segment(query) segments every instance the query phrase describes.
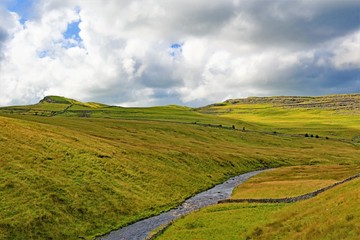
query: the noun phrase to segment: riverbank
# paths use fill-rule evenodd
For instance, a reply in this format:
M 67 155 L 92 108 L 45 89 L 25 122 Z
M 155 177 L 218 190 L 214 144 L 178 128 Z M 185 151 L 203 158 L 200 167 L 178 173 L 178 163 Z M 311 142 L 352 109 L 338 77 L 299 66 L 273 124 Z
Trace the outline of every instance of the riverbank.
M 141 240 L 146 238 L 150 233 L 150 232 L 159 227 L 167 224 L 182 216 L 190 213 L 196 210 L 212 205 L 216 204 L 220 201 L 229 198 L 234 188 L 240 184 L 244 182 L 251 177 L 268 170 L 258 170 L 236 176 L 229 179 L 223 183 L 217 185 L 212 188 L 198 194 L 188 199 L 178 207 L 169 211 L 156 216 L 145 219 L 125 227 L 118 230 L 113 231 L 108 234 L 98 238 L 100 240 Z

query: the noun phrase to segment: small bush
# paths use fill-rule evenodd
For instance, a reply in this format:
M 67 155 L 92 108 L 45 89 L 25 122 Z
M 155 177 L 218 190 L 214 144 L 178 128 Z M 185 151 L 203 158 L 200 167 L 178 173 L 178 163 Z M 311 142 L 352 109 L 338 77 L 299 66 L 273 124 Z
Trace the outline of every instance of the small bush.
M 306 132 L 305 137 L 309 137 L 308 132 L 307 134 Z

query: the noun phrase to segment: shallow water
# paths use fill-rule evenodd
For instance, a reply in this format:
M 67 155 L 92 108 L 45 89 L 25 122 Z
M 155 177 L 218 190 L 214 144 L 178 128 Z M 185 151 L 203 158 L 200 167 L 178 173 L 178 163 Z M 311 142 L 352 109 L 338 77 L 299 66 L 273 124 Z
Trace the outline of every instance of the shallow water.
M 188 199 L 178 207 L 169 211 L 156 216 L 145 219 L 125 227 L 118 230 L 113 231 L 106 235 L 97 239 L 106 240 L 142 240 L 146 238 L 152 230 L 156 229 L 160 226 L 196 210 L 203 208 L 207 206 L 216 204 L 219 200 L 223 200 L 229 198 L 234 188 L 245 181 L 249 178 L 262 172 L 266 170 L 260 170 L 243 174 L 229 179 L 223 183 L 217 185 L 212 188 L 198 194 Z

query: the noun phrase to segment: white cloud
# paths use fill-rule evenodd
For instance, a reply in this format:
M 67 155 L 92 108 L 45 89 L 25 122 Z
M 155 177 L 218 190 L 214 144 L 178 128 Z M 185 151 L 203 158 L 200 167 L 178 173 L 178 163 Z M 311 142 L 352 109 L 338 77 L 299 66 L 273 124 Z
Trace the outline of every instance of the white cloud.
M 208 50 L 207 41 L 203 39 L 194 38 L 190 38 L 185 41 L 184 40 L 184 45 L 182 47 L 182 52 L 184 59 L 184 60 L 189 66 L 190 67 L 198 67 L 204 64 L 206 55 Z
M 358 31 L 348 36 L 342 39 L 342 40 L 335 49 L 334 52 L 334 56 L 332 59 L 332 61 L 336 68 L 341 69 L 347 69 L 360 68 L 360 31 Z
M 41 0 L 35 6 L 37 14 L 21 26 L 18 15 L 0 9 L 0 21 L 4 23 L 0 27 L 0 105 L 35 102 L 47 94 L 63 95 L 79 99 L 126 105 L 148 105 L 172 103 L 195 104 L 220 101 L 228 97 L 242 97 L 250 95 L 293 94 L 323 94 L 333 90 L 330 73 L 337 76 L 350 69 L 358 73 L 360 66 L 358 53 L 360 40 L 358 24 L 352 20 L 358 18 L 359 1 L 271 1 L 266 4 L 262 1 L 230 0 L 209 1 L 127 0 L 117 1 L 73 0 Z M 80 20 L 80 42 L 76 39 L 66 39 L 63 35 L 69 24 Z M 353 73 L 345 82 L 350 85 L 357 80 Z

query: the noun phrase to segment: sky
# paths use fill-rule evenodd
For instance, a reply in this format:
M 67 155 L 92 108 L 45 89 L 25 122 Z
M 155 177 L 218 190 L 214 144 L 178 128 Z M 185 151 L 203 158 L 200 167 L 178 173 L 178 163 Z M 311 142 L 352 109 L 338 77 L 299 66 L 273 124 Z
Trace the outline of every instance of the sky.
M 340 93 L 360 93 L 360 0 L 181 0 L 0 0 L 0 106 L 28 104 L 37 102 L 46 95 L 59 95 L 83 101 L 93 101 L 122 106 L 147 106 L 177 104 L 196 107 L 233 98 L 242 98 L 250 96 L 309 95 L 313 96 Z

